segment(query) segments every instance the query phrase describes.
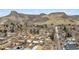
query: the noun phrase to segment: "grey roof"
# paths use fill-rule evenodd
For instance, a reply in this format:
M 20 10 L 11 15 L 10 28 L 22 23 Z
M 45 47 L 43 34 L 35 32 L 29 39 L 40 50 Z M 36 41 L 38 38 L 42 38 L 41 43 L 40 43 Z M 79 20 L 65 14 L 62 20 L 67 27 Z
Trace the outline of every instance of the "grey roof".
M 76 44 L 67 44 L 67 45 L 66 49 L 69 50 L 78 50 L 75 45 Z

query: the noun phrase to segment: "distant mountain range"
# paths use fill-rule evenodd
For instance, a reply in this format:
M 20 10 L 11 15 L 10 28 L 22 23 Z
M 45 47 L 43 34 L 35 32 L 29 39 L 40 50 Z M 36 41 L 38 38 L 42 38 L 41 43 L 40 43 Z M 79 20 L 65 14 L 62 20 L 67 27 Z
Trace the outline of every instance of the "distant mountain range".
M 11 22 L 25 24 L 25 23 L 30 24 L 53 24 L 57 25 L 62 24 L 72 24 L 79 25 L 79 15 L 74 15 L 70 16 L 66 14 L 63 12 L 59 12 L 47 14 L 42 13 L 37 15 L 30 14 L 26 14 L 18 13 L 15 11 L 10 11 L 12 12 L 8 15 L 1 17 L 0 18 L 0 24 L 5 24 L 7 21 L 7 23 Z

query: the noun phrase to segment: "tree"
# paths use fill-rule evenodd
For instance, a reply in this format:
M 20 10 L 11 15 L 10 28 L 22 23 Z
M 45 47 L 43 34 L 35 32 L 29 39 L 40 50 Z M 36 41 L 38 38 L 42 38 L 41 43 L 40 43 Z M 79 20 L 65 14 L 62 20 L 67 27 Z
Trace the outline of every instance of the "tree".
M 1 32 L 2 32 L 1 28 L 0 31 Z
M 72 37 L 72 36 L 69 32 L 68 34 L 67 32 L 66 37 Z
M 66 32 L 67 32 L 67 28 L 64 26 L 63 30 Z
M 30 31 L 31 34 L 33 32 L 31 28 Z
M 53 32 L 50 36 L 49 34 L 50 39 L 53 40 L 54 40 L 54 34 Z
M 13 25 L 10 29 L 11 32 L 14 32 L 14 27 Z
M 39 34 L 39 30 L 37 30 L 36 33 Z
M 2 31 L 5 33 L 8 31 L 6 30 Z

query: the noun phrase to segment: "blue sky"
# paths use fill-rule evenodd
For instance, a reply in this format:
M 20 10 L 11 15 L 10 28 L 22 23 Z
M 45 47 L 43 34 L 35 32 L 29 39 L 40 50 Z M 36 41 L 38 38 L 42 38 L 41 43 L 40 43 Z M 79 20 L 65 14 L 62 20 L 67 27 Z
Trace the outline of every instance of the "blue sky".
M 19 13 L 29 14 L 33 14 L 46 13 L 46 14 L 54 12 L 64 12 L 68 15 L 79 15 L 79 9 L 15 9 L 15 11 L 17 11 Z M 14 12 L 14 9 L 0 9 L 0 17 L 3 16 L 7 15 L 13 10 Z

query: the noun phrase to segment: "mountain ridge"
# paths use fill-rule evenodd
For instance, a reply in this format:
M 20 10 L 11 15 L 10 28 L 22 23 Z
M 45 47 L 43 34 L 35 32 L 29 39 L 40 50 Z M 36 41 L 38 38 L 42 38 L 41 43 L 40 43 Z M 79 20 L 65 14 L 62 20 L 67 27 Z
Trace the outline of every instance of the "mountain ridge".
M 39 14 L 27 14 L 19 13 L 15 11 L 10 11 L 12 12 L 8 15 L 1 17 L 0 16 L 0 21 L 3 21 L 7 19 L 17 22 L 24 22 L 24 21 L 28 23 L 29 22 L 34 23 L 38 23 L 36 24 L 40 23 L 41 25 L 41 23 L 52 24 L 50 23 L 54 24 L 58 24 L 56 25 L 61 24 L 79 24 L 79 15 L 67 15 L 66 13 L 62 12 L 56 12 L 48 14 L 41 13 Z

